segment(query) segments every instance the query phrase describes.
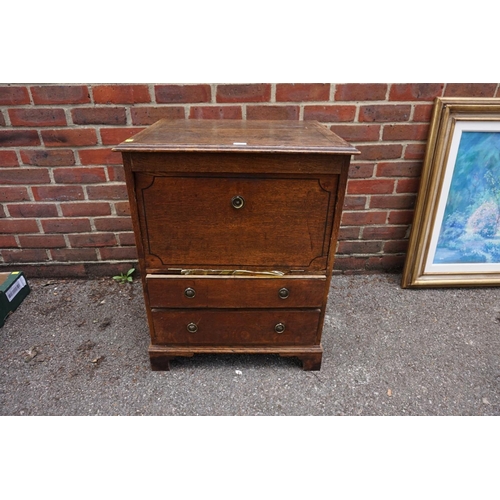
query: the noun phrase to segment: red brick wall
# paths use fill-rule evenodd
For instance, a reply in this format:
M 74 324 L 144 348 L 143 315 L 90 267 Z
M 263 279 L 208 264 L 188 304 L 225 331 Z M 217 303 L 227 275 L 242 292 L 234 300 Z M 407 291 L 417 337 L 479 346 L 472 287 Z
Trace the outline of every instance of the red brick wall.
M 0 268 L 23 268 L 32 276 L 74 276 L 107 275 L 127 269 L 136 256 L 120 154 L 111 152 L 112 147 L 160 118 L 185 118 L 318 120 L 357 147 L 362 154 L 353 158 L 335 267 L 337 271 L 400 271 L 403 265 L 433 103 L 435 96 L 454 96 L 499 97 L 499 84 L 265 84 L 137 84 L 102 85 L 98 84 L 38 85 L 0 84 Z

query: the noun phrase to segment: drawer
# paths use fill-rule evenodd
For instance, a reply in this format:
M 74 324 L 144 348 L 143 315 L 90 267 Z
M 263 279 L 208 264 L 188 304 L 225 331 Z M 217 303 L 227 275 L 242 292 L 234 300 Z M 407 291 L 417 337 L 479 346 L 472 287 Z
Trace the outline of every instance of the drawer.
M 196 268 L 267 269 L 291 268 L 316 271 L 325 269 L 332 227 L 338 177 L 330 176 L 321 178 L 221 177 L 212 176 L 200 177 L 171 176 L 149 173 L 135 173 L 140 228 L 142 235 L 146 265 L 148 269 L 163 269 L 171 267 Z
M 312 345 L 316 343 L 320 317 L 320 309 L 302 311 L 277 309 L 279 310 L 268 310 L 241 311 L 233 310 L 152 310 L 152 319 L 154 327 L 154 335 L 152 339 L 154 344 L 183 345 L 211 345 L 242 346 L 265 345 Z
M 322 306 L 326 284 L 326 277 L 322 276 L 280 278 L 247 277 L 237 276 L 217 276 L 213 277 L 205 276 L 195 277 L 191 276 L 169 277 L 154 275 L 148 275 L 146 281 L 150 307 L 155 308 L 294 308 L 298 307 L 307 308 L 318 308 Z

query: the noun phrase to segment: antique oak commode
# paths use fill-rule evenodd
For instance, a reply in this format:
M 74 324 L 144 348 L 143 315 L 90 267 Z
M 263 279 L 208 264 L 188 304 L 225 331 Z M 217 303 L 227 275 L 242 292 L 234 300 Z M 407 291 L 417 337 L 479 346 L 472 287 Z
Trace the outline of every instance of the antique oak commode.
M 115 148 L 122 153 L 151 338 L 149 352 L 152 369 L 169 369 L 169 359 L 201 353 L 273 353 L 301 358 L 304 370 L 320 370 L 322 355 L 321 336 L 351 155 L 359 153 L 356 149 L 317 122 L 215 120 L 161 120 Z

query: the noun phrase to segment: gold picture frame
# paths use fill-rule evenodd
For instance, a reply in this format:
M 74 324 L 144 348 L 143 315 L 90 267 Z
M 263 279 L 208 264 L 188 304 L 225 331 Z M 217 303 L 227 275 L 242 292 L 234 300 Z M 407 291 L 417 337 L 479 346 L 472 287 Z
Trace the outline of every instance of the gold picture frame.
M 477 286 L 500 286 L 500 98 L 436 98 L 434 106 L 421 178 L 401 284 L 402 288 Z

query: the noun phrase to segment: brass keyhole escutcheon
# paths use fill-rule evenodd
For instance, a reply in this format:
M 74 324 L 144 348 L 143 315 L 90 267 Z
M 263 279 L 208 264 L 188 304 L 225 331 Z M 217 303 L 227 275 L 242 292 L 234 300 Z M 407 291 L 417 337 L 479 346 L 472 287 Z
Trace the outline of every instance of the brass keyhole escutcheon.
M 281 288 L 278 293 L 278 294 L 281 299 L 285 299 L 289 297 L 289 290 L 286 288 Z
M 238 209 L 242 208 L 244 205 L 245 201 L 243 197 L 238 195 L 232 198 L 231 203 L 233 207 L 233 208 Z
M 185 289 L 184 293 L 187 298 L 194 298 L 196 294 L 195 290 L 192 288 L 189 287 Z
M 196 333 L 198 330 L 198 328 L 196 324 L 194 323 L 189 323 L 187 326 L 187 328 L 188 332 L 192 333 Z
M 285 330 L 285 324 L 281 323 L 277 323 L 275 326 L 275 331 L 278 333 L 283 333 Z

